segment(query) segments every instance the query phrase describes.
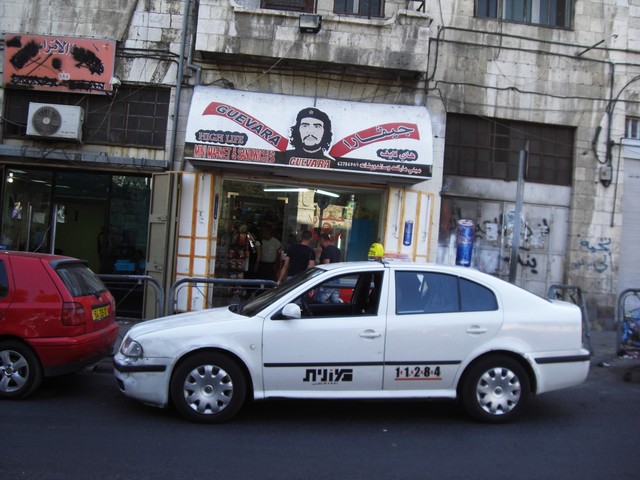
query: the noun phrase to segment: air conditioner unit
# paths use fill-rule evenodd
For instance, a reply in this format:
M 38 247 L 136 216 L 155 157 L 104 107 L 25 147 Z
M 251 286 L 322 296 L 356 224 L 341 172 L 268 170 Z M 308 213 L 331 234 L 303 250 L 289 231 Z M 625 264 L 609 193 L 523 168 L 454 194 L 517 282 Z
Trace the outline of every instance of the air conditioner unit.
M 29 104 L 27 127 L 27 135 L 38 137 L 54 138 L 80 141 L 82 137 L 82 125 L 84 117 L 84 112 L 81 106 L 34 103 Z

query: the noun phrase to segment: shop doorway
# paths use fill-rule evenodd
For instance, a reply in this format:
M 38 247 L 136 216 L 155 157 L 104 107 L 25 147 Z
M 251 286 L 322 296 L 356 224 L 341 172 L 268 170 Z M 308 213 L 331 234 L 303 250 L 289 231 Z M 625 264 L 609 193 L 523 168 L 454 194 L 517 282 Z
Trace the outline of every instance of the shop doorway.
M 96 273 L 107 274 L 136 275 L 145 274 L 150 191 L 150 177 L 143 175 L 116 175 L 106 172 L 33 169 L 15 166 L 5 167 L 2 200 L 0 240 L 0 248 L 24 251 L 48 253 L 58 253 L 86 260 Z M 142 318 L 142 289 L 133 290 L 122 282 L 116 281 L 107 285 L 116 298 L 119 316 Z
M 101 270 L 98 238 L 107 217 L 107 203 L 96 203 L 60 201 L 55 204 L 56 210 L 55 216 L 56 220 L 54 247 L 54 252 L 84 259 L 89 262 L 90 268 L 97 272 Z
M 310 245 L 316 252 L 316 260 L 320 257 L 321 247 L 319 241 L 320 234 L 327 234 L 335 246 L 341 250 L 341 261 L 367 260 L 370 244 L 381 241 L 381 227 L 383 216 L 384 190 L 362 188 L 356 191 L 353 186 L 325 185 L 293 185 L 247 182 L 236 180 L 224 180 L 219 209 L 215 274 L 217 278 L 243 279 L 248 278 L 275 279 L 283 255 L 289 245 L 299 242 L 302 232 L 311 230 L 313 237 Z M 257 252 L 252 243 L 263 241 L 267 232 L 277 239 L 281 247 L 272 276 L 267 278 L 255 264 Z

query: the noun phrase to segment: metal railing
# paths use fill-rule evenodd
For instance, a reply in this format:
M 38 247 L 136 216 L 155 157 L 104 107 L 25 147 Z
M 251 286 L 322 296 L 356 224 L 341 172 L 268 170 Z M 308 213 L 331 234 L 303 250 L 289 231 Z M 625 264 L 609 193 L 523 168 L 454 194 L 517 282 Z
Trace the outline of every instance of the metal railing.
M 99 277 L 116 298 L 116 314 L 121 309 L 119 308 L 131 295 L 140 290 L 140 286 L 149 285 L 154 289 L 156 297 L 155 305 L 156 309 L 156 314 L 154 318 L 165 316 L 165 302 L 164 289 L 156 279 L 147 275 L 106 274 L 98 274 Z M 123 318 L 122 314 L 117 317 Z
M 593 353 L 592 343 L 591 342 L 590 323 L 588 317 L 586 302 L 582 289 L 579 286 L 571 285 L 552 284 L 549 288 L 547 295 L 547 299 L 564 299 L 566 298 L 558 293 L 563 290 L 568 296 L 570 300 L 580 308 L 582 314 L 583 332 L 583 343 L 589 351 L 591 353 Z
M 98 276 L 112 293 L 116 299 L 116 312 L 128 311 L 122 307 L 129 297 L 141 291 L 141 287 L 147 284 L 155 289 L 155 315 L 149 318 L 154 318 L 176 314 L 177 296 L 180 288 L 187 284 L 197 289 L 199 284 L 213 285 L 224 290 L 221 295 L 215 295 L 215 292 L 206 295 L 201 290 L 202 296 L 205 300 L 207 308 L 214 306 L 227 305 L 238 302 L 244 298 L 249 296 L 257 291 L 272 288 L 277 285 L 276 281 L 260 279 L 228 279 L 204 277 L 188 277 L 180 279 L 173 284 L 166 295 L 162 286 L 155 278 L 146 275 L 99 274 Z M 120 321 L 132 319 L 130 315 L 117 314 Z M 143 306 L 141 306 L 141 311 L 137 312 L 141 318 Z
M 618 297 L 616 313 L 616 324 L 617 334 L 616 351 L 619 356 L 626 355 L 636 357 L 640 357 L 640 289 L 632 289 L 625 289 Z M 626 306 L 627 300 L 631 297 L 636 297 L 636 308 L 628 312 L 629 313 L 635 313 L 635 315 L 627 314 Z
M 195 287 L 199 284 L 206 284 L 224 288 L 228 293 L 219 296 L 211 295 L 206 295 L 202 292 L 202 296 L 207 303 L 207 307 L 215 306 L 210 303 L 209 299 L 214 297 L 219 299 L 228 298 L 231 300 L 221 304 L 229 304 L 238 302 L 243 297 L 249 296 L 250 291 L 254 293 L 259 290 L 264 290 L 276 286 L 277 282 L 271 280 L 251 279 L 230 279 L 199 277 L 186 277 L 177 281 L 171 286 L 167 296 L 167 303 L 166 314 L 171 315 L 175 313 L 178 289 L 185 284 L 190 284 Z

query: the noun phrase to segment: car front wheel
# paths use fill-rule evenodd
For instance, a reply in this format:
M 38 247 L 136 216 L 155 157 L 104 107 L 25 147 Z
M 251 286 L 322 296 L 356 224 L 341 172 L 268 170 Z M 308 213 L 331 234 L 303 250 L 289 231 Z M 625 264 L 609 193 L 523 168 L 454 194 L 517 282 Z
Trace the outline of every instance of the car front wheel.
M 36 390 L 39 386 L 42 380 L 42 370 L 38 359 L 34 352 L 27 346 L 19 342 L 11 341 L 2 341 L 0 344 L 0 398 L 15 399 L 24 398 Z
M 173 404 L 180 414 L 188 420 L 204 423 L 219 423 L 231 419 L 243 406 L 246 394 L 246 382 L 243 374 L 236 362 L 223 354 L 202 352 L 188 358 L 177 367 L 171 381 L 171 396 Z
M 523 412 L 531 397 L 530 381 L 527 373 L 523 367 L 515 360 L 506 356 L 495 355 L 480 360 L 471 366 L 464 378 L 461 392 L 462 402 L 468 414 L 473 418 L 480 421 L 494 423 L 503 423 L 513 420 Z

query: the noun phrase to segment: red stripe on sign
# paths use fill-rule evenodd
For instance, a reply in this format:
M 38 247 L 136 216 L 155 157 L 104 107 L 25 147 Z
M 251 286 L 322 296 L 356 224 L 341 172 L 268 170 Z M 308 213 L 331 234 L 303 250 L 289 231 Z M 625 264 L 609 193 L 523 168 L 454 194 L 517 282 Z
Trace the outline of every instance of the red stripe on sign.
M 227 104 L 216 102 L 212 102 L 203 110 L 203 115 L 217 115 L 229 119 L 272 145 L 279 151 L 286 151 L 288 144 L 288 138 L 280 134 L 259 120 L 243 111 Z
M 396 122 L 379 125 L 366 129 L 350 135 L 335 143 L 328 154 L 334 157 L 341 157 L 364 146 L 378 142 L 407 138 L 419 140 L 420 138 L 418 127 L 415 123 Z

